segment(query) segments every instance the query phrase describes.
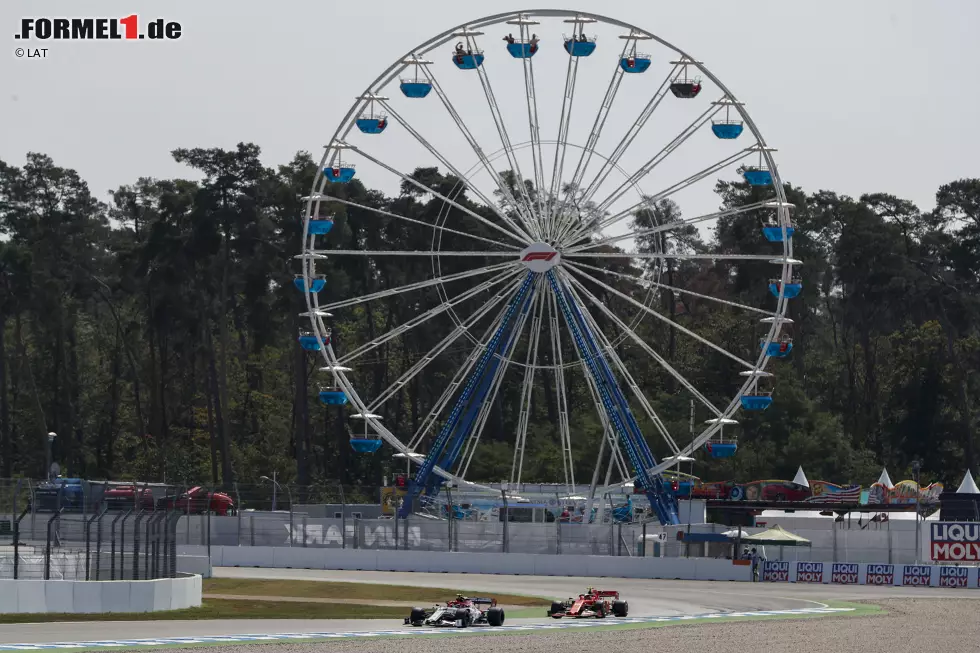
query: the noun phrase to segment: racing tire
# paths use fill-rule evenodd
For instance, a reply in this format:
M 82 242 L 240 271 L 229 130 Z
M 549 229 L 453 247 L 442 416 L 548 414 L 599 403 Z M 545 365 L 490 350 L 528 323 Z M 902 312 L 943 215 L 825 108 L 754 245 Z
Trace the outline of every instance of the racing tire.
M 505 613 L 503 608 L 497 607 L 491 607 L 487 613 L 487 622 L 490 627 L 498 627 L 503 625 L 505 620 Z
M 561 613 L 565 611 L 565 607 L 564 607 L 563 603 L 555 601 L 557 602 L 552 602 L 550 610 L 548 612 L 548 616 L 551 617 L 556 613 Z
M 420 626 L 424 623 L 426 616 L 425 611 L 423 608 L 415 607 L 411 610 L 409 621 L 412 626 Z
M 595 619 L 602 619 L 606 616 L 604 604 L 600 603 L 595 606 Z
M 615 601 L 612 605 L 613 614 L 617 617 L 623 618 L 628 615 L 628 603 L 625 601 Z

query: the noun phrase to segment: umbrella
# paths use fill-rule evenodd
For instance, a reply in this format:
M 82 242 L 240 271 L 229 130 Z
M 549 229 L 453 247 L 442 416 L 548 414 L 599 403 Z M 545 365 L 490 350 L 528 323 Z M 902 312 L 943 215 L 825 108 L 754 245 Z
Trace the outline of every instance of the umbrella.
M 787 546 L 811 546 L 811 542 L 807 539 L 789 532 L 785 530 L 778 525 L 776 525 L 765 531 L 743 538 L 743 541 L 750 544 L 757 544 Z

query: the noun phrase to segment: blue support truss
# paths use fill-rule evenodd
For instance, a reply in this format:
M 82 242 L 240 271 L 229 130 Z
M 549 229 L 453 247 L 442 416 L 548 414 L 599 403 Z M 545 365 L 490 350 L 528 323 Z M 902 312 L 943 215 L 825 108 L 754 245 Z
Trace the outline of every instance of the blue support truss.
M 644 438 L 624 396 L 617 383 L 605 357 L 601 355 L 593 334 L 573 297 L 566 287 L 561 287 L 553 270 L 547 273 L 549 283 L 556 296 L 567 325 L 572 334 L 576 347 L 596 385 L 605 411 L 613 425 L 625 449 L 636 476 L 637 485 L 643 490 L 662 524 L 678 524 L 677 501 L 672 491 L 668 488 L 660 474 L 651 475 L 648 470 L 656 465 L 656 461 Z
M 446 450 L 441 462 L 451 465 L 459 451 L 486 395 L 489 385 L 500 359 L 498 350 L 503 340 L 507 349 L 510 345 L 511 322 L 521 306 L 526 310 L 535 273 L 529 271 L 509 305 L 497 330 L 492 336 L 452 410 L 447 421 L 433 442 L 427 455 L 409 486 L 398 514 L 404 518 L 410 514 L 416 498 L 421 490 L 426 487 L 437 462 Z M 439 488 L 440 481 L 433 484 L 430 492 Z M 455 434 L 452 443 L 447 452 L 447 445 Z M 490 375 L 485 373 L 492 364 Z M 466 414 L 462 412 L 468 407 Z M 439 466 L 446 469 L 444 464 Z

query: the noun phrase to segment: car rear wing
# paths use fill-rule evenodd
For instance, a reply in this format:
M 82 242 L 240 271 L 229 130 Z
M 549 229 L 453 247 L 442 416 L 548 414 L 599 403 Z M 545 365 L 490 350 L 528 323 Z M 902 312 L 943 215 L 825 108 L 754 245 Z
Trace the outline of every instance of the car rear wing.
M 595 593 L 599 597 L 610 597 L 618 599 L 619 597 L 619 592 L 611 590 L 600 590 Z
M 492 606 L 496 606 L 496 599 L 492 598 L 484 597 L 468 597 L 467 601 L 468 600 L 476 604 L 488 604 Z

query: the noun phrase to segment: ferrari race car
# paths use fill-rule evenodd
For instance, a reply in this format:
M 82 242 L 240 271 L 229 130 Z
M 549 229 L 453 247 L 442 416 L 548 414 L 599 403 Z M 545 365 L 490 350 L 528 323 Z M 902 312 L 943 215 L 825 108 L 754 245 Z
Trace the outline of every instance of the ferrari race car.
M 565 601 L 554 601 L 548 612 L 548 616 L 557 619 L 565 617 L 574 618 L 603 618 L 610 614 L 619 617 L 626 617 L 628 613 L 628 603 L 624 600 L 620 600 L 618 591 L 604 590 L 598 590 L 590 587 L 584 594 L 580 594 L 578 598 L 570 598 Z
M 444 605 L 436 605 L 431 608 L 424 608 L 416 607 L 412 609 L 409 617 L 405 618 L 404 624 L 415 626 L 453 626 L 459 628 L 463 628 L 473 625 L 503 626 L 505 618 L 504 609 L 496 606 L 496 600 L 491 598 L 468 598 L 459 593 L 455 599 L 448 602 Z

